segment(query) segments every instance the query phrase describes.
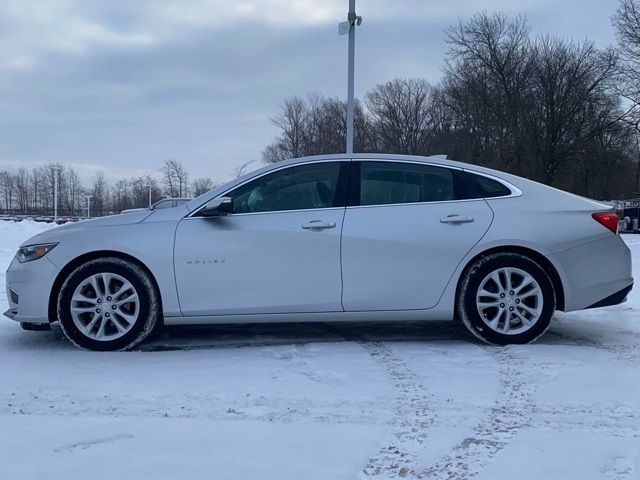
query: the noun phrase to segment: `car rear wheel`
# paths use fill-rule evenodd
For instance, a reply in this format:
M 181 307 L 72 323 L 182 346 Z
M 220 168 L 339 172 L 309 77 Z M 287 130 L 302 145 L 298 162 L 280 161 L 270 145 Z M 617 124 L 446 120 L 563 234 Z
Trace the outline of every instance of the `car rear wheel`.
M 481 258 L 466 271 L 459 290 L 458 309 L 461 319 L 471 333 L 485 342 L 500 345 L 529 343 L 541 336 L 548 329 L 555 307 L 555 295 L 552 282 L 546 272 L 534 261 L 526 256 L 510 253 L 497 253 Z
M 145 339 L 158 323 L 160 315 L 159 298 L 154 285 L 146 272 L 139 266 L 129 261 L 117 258 L 101 258 L 87 262 L 73 271 L 61 287 L 57 308 L 58 318 L 65 335 L 77 346 L 92 350 L 108 351 L 130 349 Z

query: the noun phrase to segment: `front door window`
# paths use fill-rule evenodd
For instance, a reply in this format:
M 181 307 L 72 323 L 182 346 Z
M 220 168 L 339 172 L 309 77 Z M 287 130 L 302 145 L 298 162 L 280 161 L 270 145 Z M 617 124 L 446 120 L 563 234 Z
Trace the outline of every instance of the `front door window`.
M 337 197 L 340 162 L 324 162 L 291 167 L 266 175 L 239 187 L 227 195 L 233 198 L 234 208 L 234 213 L 250 213 L 327 208 L 335 206 L 340 206 Z

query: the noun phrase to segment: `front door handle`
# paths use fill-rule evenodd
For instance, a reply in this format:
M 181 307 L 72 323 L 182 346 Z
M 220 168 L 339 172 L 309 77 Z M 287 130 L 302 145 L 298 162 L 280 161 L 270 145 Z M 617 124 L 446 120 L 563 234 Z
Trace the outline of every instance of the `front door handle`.
M 318 220 L 313 220 L 300 226 L 304 229 L 312 230 L 314 231 L 318 231 L 326 229 L 335 228 L 336 224 L 335 222 L 329 222 Z
M 453 214 L 455 215 L 449 215 L 446 217 L 440 219 L 440 222 L 443 223 L 453 225 L 459 225 L 465 223 L 470 223 L 474 221 L 474 217 L 463 216 Z

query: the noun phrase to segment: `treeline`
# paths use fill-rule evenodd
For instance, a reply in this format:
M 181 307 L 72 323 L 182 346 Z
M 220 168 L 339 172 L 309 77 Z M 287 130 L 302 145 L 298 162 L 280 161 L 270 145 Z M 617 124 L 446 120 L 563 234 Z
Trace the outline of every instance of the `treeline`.
M 398 79 L 375 86 L 355 106 L 354 151 L 426 155 L 447 153 L 449 158 L 508 171 L 595 199 L 619 199 L 633 197 L 640 187 L 640 0 L 622 0 L 612 22 L 619 40 L 617 49 L 598 49 L 589 41 L 578 42 L 546 35 L 533 37 L 525 18 L 483 13 L 446 30 L 448 48 L 442 81 L 435 86 L 422 79 Z M 145 207 L 161 198 L 197 196 L 215 187 L 211 178 L 192 179 L 181 163 L 175 160 L 167 160 L 156 175 L 144 175 L 109 183 L 103 173 L 97 173 L 86 186 L 72 167 L 56 164 L 0 172 L 0 213 L 50 215 L 53 211 L 55 170 L 59 170 L 59 215 L 81 216 L 86 213 L 87 196 L 91 195 L 92 215 L 110 214 L 128 208 Z M 345 151 L 346 107 L 344 101 L 317 93 L 304 98 L 292 97 L 285 100 L 281 112 L 272 120 L 281 132 L 263 152 L 263 160 L 269 163 L 289 158 Z M 252 161 L 235 168 L 236 176 L 244 173 Z
M 71 167 L 52 163 L 31 169 L 21 168 L 14 172 L 0 171 L 0 213 L 27 215 L 51 215 L 53 211 L 56 169 L 58 176 L 58 211 L 60 216 L 86 216 L 87 197 L 91 196 L 91 215 L 95 216 L 116 213 L 129 208 L 146 207 L 162 198 L 197 196 L 213 188 L 215 184 L 209 177 L 200 178 L 190 181 L 188 173 L 181 163 L 175 160 L 167 160 L 159 171 L 159 177 L 147 175 L 118 180 L 112 184 L 108 182 L 103 172 L 96 172 L 89 185 L 83 185 L 75 169 Z
M 620 40 L 620 49 L 598 49 L 589 41 L 576 42 L 546 35 L 533 38 L 525 18 L 482 13 L 449 29 L 446 34 L 449 47 L 442 82 L 433 86 L 423 79 L 398 79 L 375 86 L 355 105 L 354 151 L 421 155 L 446 154 L 453 159 L 507 171 L 586 196 L 602 199 L 625 198 L 638 191 L 640 147 L 640 108 L 638 91 L 640 87 L 640 1 L 624 0 L 613 22 Z M 306 98 L 287 97 L 279 114 L 272 120 L 281 133 L 263 152 L 263 160 L 273 162 L 299 156 L 343 152 L 345 148 L 346 106 L 343 101 L 315 93 Z

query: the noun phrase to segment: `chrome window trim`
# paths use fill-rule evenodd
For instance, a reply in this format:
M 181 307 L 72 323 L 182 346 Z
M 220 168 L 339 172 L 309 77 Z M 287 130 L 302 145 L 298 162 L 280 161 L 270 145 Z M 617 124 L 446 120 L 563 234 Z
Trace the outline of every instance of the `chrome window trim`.
M 462 167 L 446 165 L 432 162 L 428 162 L 415 160 L 401 159 L 391 159 L 361 158 L 357 158 L 353 161 L 362 162 L 391 163 L 399 163 L 412 164 L 426 166 L 430 166 L 453 170 L 464 171 Z
M 443 204 L 459 203 L 468 202 L 484 202 L 485 198 L 479 197 L 471 199 L 447 200 L 422 202 L 387 203 L 385 204 L 363 205 L 348 206 L 345 208 L 350 209 L 373 208 L 389 207 L 406 206 L 411 206 L 415 205 L 422 206 L 426 205 Z
M 225 218 L 232 217 L 253 216 L 257 215 L 280 214 L 294 212 L 313 212 L 324 211 L 341 210 L 345 210 L 346 207 L 323 207 L 319 208 L 307 209 L 283 210 L 272 211 L 258 212 L 252 212 L 238 213 L 223 215 L 217 217 L 197 216 L 189 216 L 184 218 L 184 220 L 193 219 L 200 219 Z

